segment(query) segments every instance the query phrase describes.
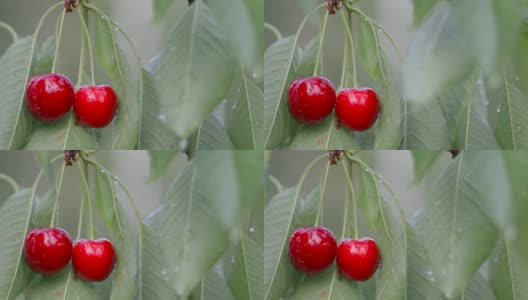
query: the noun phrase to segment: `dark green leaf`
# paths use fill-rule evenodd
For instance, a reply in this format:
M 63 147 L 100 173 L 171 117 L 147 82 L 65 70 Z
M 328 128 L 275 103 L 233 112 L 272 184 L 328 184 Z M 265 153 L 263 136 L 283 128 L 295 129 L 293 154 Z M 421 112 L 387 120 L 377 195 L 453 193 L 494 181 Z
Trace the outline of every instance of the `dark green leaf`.
M 437 0 L 413 0 L 414 8 L 414 25 L 416 26 L 420 26 L 431 14 L 434 8 L 439 1 Z
M 216 113 L 216 110 L 206 119 L 202 121 L 196 133 L 191 136 L 188 149 L 192 153 L 193 153 L 199 150 L 230 150 L 234 148 L 222 120 L 220 119 L 219 115 L 223 115 L 223 113 Z M 241 124 L 239 125 L 243 126 L 246 124 Z
M 157 59 L 156 67 L 154 71 L 156 84 L 160 99 L 162 110 L 166 115 L 167 124 L 182 138 L 188 138 L 199 126 L 200 122 L 206 118 L 222 100 L 226 94 L 230 86 L 233 73 L 233 62 L 229 53 L 224 47 L 224 34 L 216 21 L 211 15 L 209 10 L 202 0 L 198 0 L 185 13 L 171 31 Z
M 336 300 L 343 299 L 358 300 L 362 299 L 358 288 L 356 282 L 351 282 L 343 278 L 334 267 L 330 267 L 321 274 L 313 275 L 308 275 L 300 285 L 296 289 L 292 299 L 299 300 Z
M 49 227 L 54 207 L 56 196 L 56 192 L 54 188 L 46 193 L 41 199 L 35 199 L 34 209 L 32 217 L 32 227 Z
M 316 35 L 306 46 L 303 50 L 302 54 L 300 58 L 299 65 L 296 73 L 297 73 L 298 77 L 305 77 L 312 76 L 314 72 L 320 43 L 320 36 Z
M 263 248 L 247 236 L 242 236 L 239 243 L 231 272 L 228 278 L 229 280 L 229 285 L 236 299 L 242 299 L 255 300 L 264 299 L 263 276 Z
M 520 89 L 506 78 L 504 78 L 504 98 L 498 109 L 497 124 L 495 132 L 498 141 L 503 149 L 508 150 L 528 149 L 528 103 L 527 99 L 522 93 Z
M 358 202 L 362 215 L 370 226 L 374 228 L 378 220 L 379 209 L 379 205 L 381 198 L 377 180 L 370 170 L 371 169 L 366 169 L 361 166 L 358 169 L 358 178 L 359 176 L 358 185 Z
M 153 5 L 154 19 L 156 21 L 160 21 L 166 14 L 174 0 L 154 0 L 152 1 Z
M 32 75 L 46 74 L 51 73 L 53 62 L 56 44 L 56 36 L 51 34 L 45 41 L 40 49 L 38 54 L 38 58 L 36 63 L 33 67 L 31 71 Z
M 74 279 L 74 275 L 72 269 L 68 268 L 56 275 L 52 276 L 44 276 L 41 281 L 36 284 L 32 285 L 29 289 L 24 292 L 25 299 L 30 300 L 45 300 L 68 299 L 95 299 L 95 290 L 86 282 L 82 280 Z
M 0 111 L 0 149 L 18 149 L 24 146 L 27 138 L 32 129 L 32 118 L 26 107 L 24 99 L 27 81 L 28 81 L 34 53 L 34 37 L 30 36 L 19 40 L 9 47 L 0 59 L 0 107 L 3 107 Z
M 194 290 L 190 300 L 223 300 L 246 299 L 251 299 L 249 298 L 235 298 L 231 292 L 227 283 L 225 279 L 218 269 L 214 268 L 206 274 L 198 287 Z
M 0 208 L 0 238 L 2 242 L 0 246 L 0 298 L 9 300 L 14 299 L 19 295 L 26 286 L 29 276 L 29 270 L 23 256 L 23 246 L 26 235 L 30 228 L 31 213 L 33 204 L 32 197 L 32 191 L 29 189 L 24 189 L 19 192 L 12 195 Z
M 286 144 L 290 142 L 296 126 L 295 122 L 288 111 L 287 104 L 287 95 L 289 86 L 291 82 L 296 76 L 295 71 L 298 59 L 297 42 L 296 37 L 288 37 L 273 44 L 266 50 L 264 58 L 265 75 L 264 90 L 264 121 L 265 143 L 265 149 L 274 149 L 278 147 L 282 144 Z
M 94 177 L 94 188 L 93 201 L 95 209 L 99 217 L 104 225 L 108 228 L 112 228 L 114 224 L 115 218 L 114 213 L 114 209 L 115 193 L 112 179 L 106 171 L 98 168 L 93 171 L 95 172 Z

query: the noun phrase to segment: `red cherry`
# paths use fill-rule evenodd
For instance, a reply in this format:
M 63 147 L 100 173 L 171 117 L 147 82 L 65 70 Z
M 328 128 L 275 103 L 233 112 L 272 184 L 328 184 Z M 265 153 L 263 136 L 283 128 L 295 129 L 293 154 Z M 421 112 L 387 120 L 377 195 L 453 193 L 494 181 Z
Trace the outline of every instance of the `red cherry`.
M 27 263 L 32 271 L 49 275 L 57 273 L 65 267 L 69 262 L 72 256 L 72 244 L 71 239 L 67 232 L 59 228 L 37 228 L 30 231 L 25 240 L 24 251 Z
M 111 87 L 106 85 L 102 85 L 98 86 L 81 86 L 76 92 L 75 97 L 74 110 L 78 121 L 87 127 L 98 128 L 106 127 L 113 119 L 117 110 L 117 96 Z
M 58 119 L 70 111 L 75 99 L 74 90 L 73 86 L 69 79 L 65 76 L 60 74 L 47 74 L 33 77 L 28 84 L 26 91 L 28 109 L 35 118 L 44 121 L 53 121 Z
M 110 241 L 106 239 L 88 240 L 81 239 L 74 245 L 72 263 L 77 276 L 87 281 L 99 282 L 105 280 L 112 272 L 114 268 L 116 258 L 114 249 Z
M 310 77 L 306 78 L 300 78 L 293 81 L 289 88 L 289 92 L 288 105 L 290 112 L 294 118 L 300 122 L 311 124 L 317 124 L 331 114 L 335 106 L 336 100 L 336 93 L 332 84 L 328 79 L 321 77 Z
M 307 228 L 303 227 L 295 230 L 291 236 L 289 246 L 289 254 L 291 262 L 297 269 L 304 272 L 314 274 L 322 271 L 331 265 L 336 257 L 337 249 L 337 244 L 333 233 L 328 229 L 320 227 L 311 227 Z
M 369 238 L 363 238 L 358 240 L 352 239 L 345 239 L 339 244 L 337 252 L 337 265 L 340 272 L 346 277 L 352 280 L 359 281 L 365 281 L 373 276 L 377 269 L 381 258 L 379 249 L 375 241 Z
M 341 124 L 342 124 L 348 128 L 357 131 L 364 131 L 369 129 L 375 122 L 378 117 L 380 108 L 379 107 L 379 102 L 378 97 L 374 90 L 367 88 L 362 89 L 343 89 L 337 97 L 336 112 L 337 117 Z

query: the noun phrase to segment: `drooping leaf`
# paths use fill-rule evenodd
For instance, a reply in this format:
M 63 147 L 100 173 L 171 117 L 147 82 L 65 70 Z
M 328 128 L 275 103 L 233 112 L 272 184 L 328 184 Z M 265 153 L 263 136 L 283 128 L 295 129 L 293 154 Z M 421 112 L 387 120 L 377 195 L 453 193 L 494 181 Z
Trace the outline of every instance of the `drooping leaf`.
M 443 152 L 441 151 L 434 151 L 416 150 L 412 150 L 411 153 L 413 158 L 414 166 L 413 164 L 414 178 L 414 182 L 417 183 L 421 182 L 425 176 L 433 166 L 435 162 L 439 159 Z
M 140 283 L 143 287 L 141 295 L 143 299 L 162 300 L 167 299 L 174 296 L 176 293 L 171 287 L 169 280 L 169 272 L 167 264 L 163 257 L 163 253 L 161 247 L 161 237 L 149 226 L 142 224 L 141 226 L 141 230 L 143 234 L 143 246 L 144 254 L 141 258 L 141 262 L 143 266 L 141 273 L 142 282 Z
M 521 90 L 506 78 L 504 78 L 504 98 L 498 113 L 497 126 L 495 132 L 498 141 L 504 150 L 515 150 L 528 149 L 528 103 L 523 95 Z
M 294 229 L 293 224 L 295 209 L 298 199 L 295 195 L 296 189 L 292 188 L 283 191 L 272 198 L 265 208 L 264 213 L 265 230 L 264 247 L 264 280 L 265 294 L 264 299 L 278 299 L 290 288 L 292 288 L 297 277 L 299 276 L 290 264 L 287 252 L 289 236 Z
M 245 71 L 242 68 L 240 73 L 241 83 L 237 89 L 233 89 L 229 96 L 228 94 L 225 110 L 225 118 L 226 128 L 233 143 L 237 149 L 250 150 L 264 149 L 264 118 L 263 93 L 262 89 L 249 79 Z
M 98 149 L 96 138 L 88 129 L 81 125 L 76 126 L 73 114 L 72 113 L 57 121 L 50 123 L 41 124 L 39 128 L 31 134 L 25 148 L 29 150 L 56 150 L 79 149 Z
M 165 196 L 160 207 L 147 219 L 146 249 L 144 256 L 146 273 L 143 277 L 143 287 L 154 283 L 150 281 L 162 279 L 164 285 L 168 286 L 174 295 L 183 298 L 188 297 L 192 291 L 201 281 L 203 276 L 215 263 L 222 255 L 229 245 L 230 232 L 238 222 L 241 206 L 239 184 L 233 159 L 233 153 L 229 151 L 201 151 L 196 153 L 191 162 L 174 181 Z M 154 247 L 160 248 L 155 252 L 151 252 Z M 154 264 L 147 268 L 147 263 Z M 146 287 L 143 292 L 148 295 Z M 151 276 L 150 272 L 156 273 Z
M 376 178 L 369 169 L 366 169 L 361 166 L 358 169 L 358 198 L 357 196 L 358 205 L 361 211 L 363 216 L 368 224 L 372 227 L 376 227 L 377 222 L 379 213 L 380 192 Z
M 115 217 L 114 210 L 115 192 L 112 180 L 106 171 L 98 168 L 94 169 L 94 185 L 93 202 L 95 210 L 104 225 L 108 228 L 112 228 L 114 225 Z
M 466 288 L 463 293 L 463 299 L 466 300 L 480 299 L 485 300 L 495 300 L 497 299 L 492 290 L 489 283 L 480 272 L 477 272 L 470 282 Z
M 299 64 L 296 72 L 298 77 L 305 77 L 312 76 L 314 72 L 318 52 L 320 43 L 320 37 L 321 36 L 317 35 L 313 38 L 312 38 L 302 51 L 302 55 L 300 57 Z
M 402 67 L 403 77 L 403 100 L 414 102 L 425 102 L 433 99 L 448 89 L 455 83 L 465 78 L 470 72 L 474 64 L 473 54 L 467 46 L 467 42 L 455 20 L 451 6 L 447 3 L 438 3 L 433 14 L 419 29 L 414 40 L 409 48 L 407 57 Z
M 34 210 L 32 216 L 32 220 L 31 225 L 34 227 L 49 227 L 56 197 L 56 189 L 51 189 L 40 199 L 35 199 Z
M 143 103 L 141 127 L 141 136 L 139 137 L 138 146 L 139 149 L 157 150 L 169 150 L 178 148 L 180 140 L 172 130 L 168 127 L 167 120 L 167 116 L 162 110 L 158 91 L 156 89 L 154 82 L 153 74 L 147 70 L 143 68 L 143 91 L 144 95 Z
M 0 112 L 0 149 L 18 149 L 24 146 L 27 138 L 32 129 L 32 118 L 26 107 L 24 96 L 25 96 L 26 84 L 29 78 L 34 52 L 34 37 L 30 36 L 19 40 L 10 46 L 0 58 L 0 105 L 2 108 Z
M 170 7 L 174 1 L 175 0 L 153 0 L 152 2 L 153 6 L 154 20 L 158 22 L 163 19 Z
M 295 122 L 288 111 L 287 104 L 287 95 L 290 83 L 296 76 L 295 71 L 298 59 L 297 40 L 295 37 L 289 37 L 272 44 L 266 51 L 264 57 L 265 76 L 264 89 L 264 121 L 265 143 L 265 149 L 274 149 L 278 147 L 282 144 L 287 144 L 291 139 L 296 127 Z
M 172 151 L 161 151 L 149 150 L 148 154 L 150 158 L 150 174 L 149 181 L 154 181 L 162 177 L 167 171 L 171 163 L 174 159 L 177 156 L 178 152 Z
M 437 0 L 413 0 L 414 10 L 414 26 L 420 26 L 431 14 L 434 8 L 439 1 Z
M 229 285 L 236 299 L 241 299 L 256 300 L 263 299 L 264 295 L 263 280 L 263 268 L 264 264 L 263 257 L 263 248 L 250 238 L 244 235 L 241 238 L 239 242 L 237 252 L 233 264 L 233 268 L 228 278 Z
M 478 154 L 474 152 L 470 154 L 463 152 L 452 162 L 435 183 L 426 197 L 426 203 L 422 213 L 418 219 L 416 228 L 423 244 L 426 255 L 431 265 L 433 275 L 436 280 L 436 286 L 440 288 L 446 297 L 450 298 L 459 297 L 470 280 L 491 251 L 497 236 L 497 228 L 487 215 L 485 209 L 486 204 L 482 204 L 482 198 L 489 196 L 480 192 L 479 188 L 483 188 L 491 182 L 472 180 L 477 175 L 476 168 L 484 162 L 480 160 L 474 160 L 471 164 L 465 162 Z M 494 188 L 505 188 L 503 184 L 494 183 Z M 494 196 L 493 203 L 499 203 Z
M 182 138 L 187 138 L 197 129 L 201 121 L 205 119 L 221 101 L 226 94 L 230 86 L 233 73 L 233 60 L 224 46 L 224 35 L 222 28 L 212 16 L 210 11 L 202 0 L 197 0 L 184 14 L 170 32 L 157 59 L 156 69 L 154 71 L 156 86 L 160 97 L 160 101 L 163 112 L 166 116 L 167 124 Z
M 306 150 L 319 150 L 342 149 L 352 150 L 360 148 L 351 132 L 342 127 L 338 128 L 337 121 L 333 114 L 321 123 L 316 125 L 304 125 L 298 130 L 293 140 L 289 146 L 289 149 Z
M 233 145 L 227 132 L 222 120 L 221 121 L 217 114 L 212 113 L 208 118 L 202 121 L 196 133 L 192 135 L 189 142 L 188 152 L 193 153 L 199 150 L 229 150 L 233 149 Z
M 202 280 L 200 284 L 193 292 L 190 299 L 193 300 L 228 300 L 241 299 L 239 298 L 235 298 L 232 293 L 227 284 L 226 280 L 223 276 L 220 271 L 214 268 L 206 274 Z M 245 299 L 250 299 L 248 298 L 242 298 Z
M 26 285 L 29 277 L 30 272 L 24 259 L 23 252 L 23 247 L 26 235 L 30 228 L 31 214 L 33 204 L 32 197 L 32 191 L 29 189 L 24 189 L 14 194 L 0 207 L 0 227 L 1 225 L 0 236 L 2 242 L 0 246 L 0 298 L 9 300 L 14 299 L 22 292 Z
M 32 75 L 46 74 L 50 73 L 52 68 L 56 44 L 56 35 L 52 35 L 47 38 L 38 52 L 38 58 L 36 64 L 33 65 L 31 72 Z

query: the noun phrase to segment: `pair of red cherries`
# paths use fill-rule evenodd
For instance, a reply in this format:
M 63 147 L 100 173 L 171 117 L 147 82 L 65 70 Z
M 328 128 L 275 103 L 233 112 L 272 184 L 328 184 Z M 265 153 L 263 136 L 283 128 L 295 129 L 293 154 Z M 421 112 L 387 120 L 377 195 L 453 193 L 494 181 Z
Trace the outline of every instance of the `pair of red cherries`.
M 289 88 L 288 108 L 293 117 L 300 122 L 308 124 L 318 124 L 331 114 L 335 107 L 337 119 L 339 123 L 352 130 L 357 131 L 364 131 L 369 129 L 376 121 L 378 117 L 380 109 L 378 97 L 374 90 L 367 88 L 358 89 L 344 88 L 336 97 L 336 92 L 331 82 L 327 79 L 323 77 L 308 77 L 294 80 Z
M 371 278 L 375 273 L 378 268 L 381 258 L 379 249 L 375 241 L 369 238 L 355 239 L 345 239 L 337 246 L 336 240 L 332 232 L 326 228 L 318 227 L 303 227 L 295 230 L 291 236 L 289 246 L 289 254 L 291 262 L 296 269 L 311 274 L 315 274 L 321 272 L 331 265 L 336 258 L 338 270 L 346 277 L 351 280 L 358 281 L 365 281 Z
M 88 240 L 81 239 L 72 248 L 72 241 L 67 232 L 59 228 L 35 228 L 26 237 L 24 248 L 24 252 L 28 265 L 33 272 L 49 275 L 55 274 L 62 270 L 71 260 L 76 276 L 84 280 L 94 282 L 104 281 L 113 271 L 116 260 L 115 252 L 112 243 L 106 239 Z
M 106 85 L 94 86 L 81 86 L 75 93 L 72 83 L 66 76 L 59 74 L 47 74 L 35 76 L 31 79 L 27 87 L 27 105 L 30 112 L 36 119 L 44 121 L 56 121 L 68 113 L 73 105 L 77 120 L 86 127 L 95 128 L 99 128 L 106 127 L 113 119 L 117 110 L 117 96 L 111 87 Z

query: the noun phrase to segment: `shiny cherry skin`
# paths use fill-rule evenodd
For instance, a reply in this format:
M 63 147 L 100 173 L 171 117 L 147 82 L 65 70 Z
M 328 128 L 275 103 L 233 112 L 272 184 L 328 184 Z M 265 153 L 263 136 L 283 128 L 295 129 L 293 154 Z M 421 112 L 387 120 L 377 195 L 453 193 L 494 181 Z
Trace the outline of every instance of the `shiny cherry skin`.
M 59 74 L 46 74 L 36 76 L 31 79 L 27 86 L 26 93 L 27 106 L 29 111 L 36 119 L 44 121 L 53 121 L 57 120 L 69 112 L 74 102 L 75 96 L 73 86 L 71 82 L 66 76 Z
M 332 264 L 337 254 L 337 245 L 336 240 L 332 232 L 326 228 L 318 227 L 302 227 L 295 230 L 291 236 L 289 246 L 289 255 L 292 265 L 299 270 L 308 273 L 313 274 L 318 273 L 324 270 Z
M 110 124 L 116 113 L 118 104 L 116 95 L 113 89 L 107 85 L 101 85 L 99 86 L 81 86 L 77 91 L 75 95 L 74 110 L 78 121 L 87 127 L 94 128 L 103 128 Z
M 379 115 L 380 107 L 378 97 L 374 90 L 369 88 L 357 89 L 351 89 L 345 88 L 337 95 L 336 111 L 336 115 L 340 123 L 351 130 L 360 131 L 369 130 L 376 121 Z
M 372 277 L 378 268 L 381 258 L 379 249 L 375 241 L 369 238 L 363 238 L 358 240 L 354 239 L 345 239 L 339 244 L 337 252 L 337 265 L 340 272 L 346 277 L 351 280 L 358 281 L 365 281 Z
M 336 93 L 332 84 L 328 79 L 321 77 L 308 77 L 306 78 L 300 78 L 293 81 L 289 88 L 288 99 L 288 104 L 289 110 L 292 115 L 297 121 L 308 124 L 316 124 L 320 122 L 330 115 L 335 107 L 336 99 Z
M 50 275 L 54 274 L 62 270 L 69 262 L 72 256 L 72 242 L 70 237 L 67 232 L 59 228 L 37 228 L 30 231 L 25 240 L 24 249 L 24 253 L 27 263 L 32 271 L 35 272 Z
M 80 239 L 75 245 L 73 249 L 73 256 L 72 261 L 73 267 L 77 276 L 86 281 L 97 282 L 103 281 L 111 275 L 116 261 L 115 251 L 111 242 L 106 239 L 88 240 Z

